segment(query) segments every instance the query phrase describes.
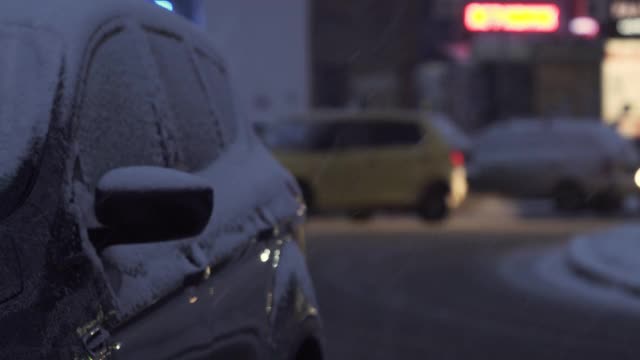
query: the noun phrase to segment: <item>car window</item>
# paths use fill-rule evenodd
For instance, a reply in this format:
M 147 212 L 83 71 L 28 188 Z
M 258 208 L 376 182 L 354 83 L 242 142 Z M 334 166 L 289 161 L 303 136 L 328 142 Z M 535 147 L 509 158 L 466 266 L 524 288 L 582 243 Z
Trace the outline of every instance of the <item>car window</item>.
M 335 148 L 339 150 L 350 150 L 368 148 L 373 146 L 372 128 L 371 125 L 363 121 L 352 121 L 339 119 L 335 124 Z
M 321 123 L 309 124 L 299 121 L 283 121 L 283 122 L 271 124 L 261 124 L 259 134 L 262 139 L 267 146 L 275 150 L 302 151 L 328 151 L 333 147 L 336 136 L 336 127 L 331 123 Z
M 155 90 L 150 80 L 145 61 L 146 57 L 136 37 L 127 30 L 120 30 L 110 35 L 99 44 L 89 62 L 87 75 L 83 82 L 79 114 L 78 141 L 80 149 L 81 165 L 85 180 L 92 189 L 102 175 L 113 168 L 137 165 L 155 165 L 162 166 L 167 164 L 166 155 L 162 148 L 155 111 L 151 100 Z
M 237 119 L 232 98 L 232 91 L 227 73 L 220 63 L 216 61 L 200 50 L 196 50 L 196 54 L 197 62 L 205 83 L 205 88 L 207 89 L 208 103 L 213 109 L 216 119 L 220 124 L 226 144 L 232 141 L 236 134 L 237 128 Z
M 388 121 L 354 121 L 342 119 L 337 119 L 333 121 L 325 121 L 313 124 L 306 124 L 302 122 L 274 125 L 260 129 L 261 136 L 268 146 L 279 149 L 299 149 L 320 151 L 373 148 L 378 148 L 387 146 L 410 145 L 418 143 L 422 138 L 420 125 L 409 123 L 396 123 Z
M 175 134 L 177 145 L 180 150 L 183 163 L 178 165 L 192 171 L 204 168 L 220 154 L 225 145 L 223 131 L 209 104 L 209 100 L 204 87 L 204 79 L 198 74 L 193 57 L 185 43 L 179 38 L 166 33 L 147 30 L 147 36 L 157 68 L 159 78 L 164 86 L 171 109 L 174 126 L 170 127 Z
M 369 145 L 373 147 L 395 146 L 402 145 L 412 145 L 417 143 L 421 140 L 423 136 L 421 128 L 418 124 L 412 123 L 396 123 L 388 121 L 374 121 L 369 126 L 369 131 L 370 140 Z

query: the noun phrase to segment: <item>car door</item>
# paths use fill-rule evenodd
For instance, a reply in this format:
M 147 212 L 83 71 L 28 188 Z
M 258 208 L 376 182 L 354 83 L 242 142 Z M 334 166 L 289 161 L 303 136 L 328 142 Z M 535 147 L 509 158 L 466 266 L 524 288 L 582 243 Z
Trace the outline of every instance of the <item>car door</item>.
M 322 128 L 322 136 L 318 137 L 318 145 L 321 150 L 316 152 L 316 156 L 313 183 L 317 191 L 315 195 L 316 201 L 320 207 L 335 209 L 356 209 L 367 203 L 370 194 L 363 188 L 371 179 L 367 173 L 363 171 L 369 139 L 369 127 L 364 121 L 336 117 L 334 121 L 326 121 L 313 127 L 318 129 Z
M 87 237 L 86 244 L 91 244 L 90 229 L 100 227 L 94 212 L 95 189 L 102 176 L 113 169 L 129 166 L 156 166 L 165 167 L 170 165 L 171 148 L 164 133 L 154 98 L 158 90 L 148 69 L 151 57 L 144 45 L 144 37 L 137 25 L 128 19 L 114 19 L 97 32 L 88 49 L 89 56 L 85 65 L 77 98 L 77 121 L 75 136 L 77 144 L 74 174 L 74 197 L 82 215 L 80 221 L 81 235 Z M 104 313 L 98 316 L 99 322 L 92 324 L 81 334 L 89 351 L 104 349 L 105 344 L 122 344 L 124 359 L 127 351 L 135 351 L 139 345 L 122 336 L 120 328 L 125 320 L 139 315 L 140 311 L 161 300 L 179 280 L 180 275 L 177 270 L 172 279 L 160 279 L 167 274 L 158 274 L 148 256 L 150 250 L 163 250 L 158 244 L 126 245 L 103 249 L 91 248 L 86 250 L 110 285 L 114 309 L 104 309 Z M 166 345 L 179 349 L 189 344 L 167 340 Z M 151 286 L 155 287 L 154 292 L 148 290 Z M 159 287 L 154 284 L 166 284 Z
M 153 284 L 159 285 L 168 278 L 177 280 L 175 289 L 145 308 L 145 312 L 136 314 L 115 330 L 114 339 L 123 345 L 117 353 L 117 359 L 163 359 L 167 358 L 194 359 L 228 358 L 239 359 L 262 359 L 268 351 L 269 324 L 266 308 L 273 268 L 268 261 L 261 261 L 260 254 L 274 244 L 267 242 L 256 242 L 255 235 L 258 227 L 266 224 L 254 216 L 255 206 L 237 210 L 238 214 L 246 214 L 246 218 L 223 213 L 218 209 L 214 210 L 213 222 L 204 233 L 192 239 L 184 239 L 181 251 L 173 253 L 169 244 L 164 254 L 159 243 L 157 251 L 149 251 L 147 262 L 154 262 L 152 268 L 166 266 L 172 269 L 171 260 L 183 264 L 176 269 L 185 270 L 181 277 L 156 268 L 158 274 L 166 277 Z M 161 131 L 175 148 L 175 152 L 166 158 L 171 167 L 196 174 L 211 182 L 216 194 L 216 206 L 241 195 L 237 193 L 244 179 L 233 181 L 235 169 L 245 161 L 239 156 L 234 164 L 225 159 L 232 145 L 241 132 L 235 128 L 235 120 L 228 96 L 229 91 L 223 67 L 203 50 L 197 52 L 187 36 L 173 32 L 169 29 L 150 25 L 143 28 L 144 48 L 149 51 L 152 67 L 147 68 L 157 88 L 163 90 L 155 96 L 154 107 L 161 125 Z M 227 162 L 229 171 L 206 171 L 217 162 Z
M 369 136 L 364 158 L 361 164 L 363 174 L 366 174 L 368 180 L 361 185 L 362 191 L 366 193 L 370 206 L 406 206 L 413 205 L 417 200 L 422 189 L 426 188 L 425 175 L 429 170 L 430 166 L 437 168 L 449 158 L 444 154 L 430 154 L 430 147 L 425 143 L 430 140 L 425 137 L 419 124 L 406 121 L 395 121 L 391 119 L 379 118 L 373 120 L 368 124 Z M 440 155 L 441 159 L 436 159 L 437 155 Z M 445 176 L 442 180 L 448 180 Z

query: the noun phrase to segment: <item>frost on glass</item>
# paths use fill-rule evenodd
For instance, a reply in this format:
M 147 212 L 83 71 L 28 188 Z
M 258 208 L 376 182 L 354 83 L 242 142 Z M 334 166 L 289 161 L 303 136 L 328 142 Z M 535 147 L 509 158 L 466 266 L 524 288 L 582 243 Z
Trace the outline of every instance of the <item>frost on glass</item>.
M 198 50 L 197 55 L 198 64 L 205 81 L 208 92 L 210 102 L 217 117 L 223 132 L 225 142 L 232 141 L 236 134 L 236 118 L 234 108 L 234 103 L 232 97 L 232 91 L 227 74 L 224 70 L 222 64 L 217 63 L 213 60 Z
M 172 128 L 176 130 L 176 139 L 184 160 L 186 168 L 193 170 L 205 168 L 219 154 L 223 145 L 223 138 L 218 123 L 212 113 L 203 85 L 203 79 L 199 78 L 192 58 L 189 54 L 188 49 L 180 40 L 149 31 L 148 37 L 161 80 L 167 93 L 174 117 L 175 124 Z
M 84 95 L 79 114 L 79 127 L 78 140 L 81 154 L 83 175 L 92 189 L 101 176 L 113 168 L 140 165 L 166 165 L 155 114 L 150 99 L 152 88 L 138 50 L 140 46 L 128 32 L 121 32 L 109 38 L 97 48 L 90 63 L 88 75 L 84 84 Z

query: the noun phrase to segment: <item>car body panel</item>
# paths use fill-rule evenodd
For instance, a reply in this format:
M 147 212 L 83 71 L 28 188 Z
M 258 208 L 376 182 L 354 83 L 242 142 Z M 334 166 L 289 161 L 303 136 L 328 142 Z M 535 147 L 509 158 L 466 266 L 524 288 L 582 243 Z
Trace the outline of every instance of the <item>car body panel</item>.
M 278 330 L 290 328 L 292 323 L 299 324 L 310 315 L 307 307 L 296 307 L 295 301 L 288 305 L 284 297 L 293 298 L 299 293 L 303 295 L 308 307 L 315 308 L 314 295 L 292 280 L 290 276 L 278 274 L 279 263 L 295 262 L 300 260 L 276 256 L 284 246 L 296 246 L 290 236 L 276 236 L 263 239 L 253 238 L 246 248 L 239 249 L 223 263 L 207 267 L 204 272 L 188 277 L 183 288 L 142 313 L 114 331 L 112 342 L 118 346 L 113 352 L 114 359 L 133 359 L 142 358 L 165 359 L 183 358 L 194 359 L 228 358 L 239 359 L 265 359 L 279 356 L 289 343 L 278 346 L 276 339 L 292 341 L 291 336 L 298 329 L 291 329 L 290 333 Z M 292 273 L 298 277 L 302 268 L 295 268 Z M 277 316 L 283 317 L 282 324 L 274 322 Z M 291 313 L 278 314 L 277 311 Z M 280 295 L 273 295 L 280 290 Z M 286 288 L 278 290 L 282 285 Z

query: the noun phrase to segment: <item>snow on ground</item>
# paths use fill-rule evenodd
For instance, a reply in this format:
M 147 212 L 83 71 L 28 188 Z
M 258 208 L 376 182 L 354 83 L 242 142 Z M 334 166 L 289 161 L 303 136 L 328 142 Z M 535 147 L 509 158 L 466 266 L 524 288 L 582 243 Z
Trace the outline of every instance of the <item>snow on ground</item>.
M 501 264 L 500 272 L 507 281 L 524 291 L 544 297 L 565 300 L 577 306 L 588 306 L 595 310 L 605 308 L 640 315 L 640 225 L 627 224 L 604 230 L 580 235 L 574 238 L 566 245 L 548 248 L 524 249 L 506 256 Z
M 622 289 L 591 281 L 575 273 L 568 265 L 566 247 L 553 247 L 549 248 L 527 249 L 510 254 L 504 258 L 499 268 L 499 272 L 503 279 L 516 288 L 531 295 L 549 299 L 551 301 L 560 301 L 571 304 L 573 306 L 586 308 L 595 311 L 606 309 L 636 316 L 640 316 L 640 297 L 631 295 Z
M 640 225 L 629 224 L 605 231 L 580 236 L 571 241 L 567 253 L 567 260 L 572 267 L 590 277 L 608 284 L 625 288 L 635 291 L 640 291 Z

